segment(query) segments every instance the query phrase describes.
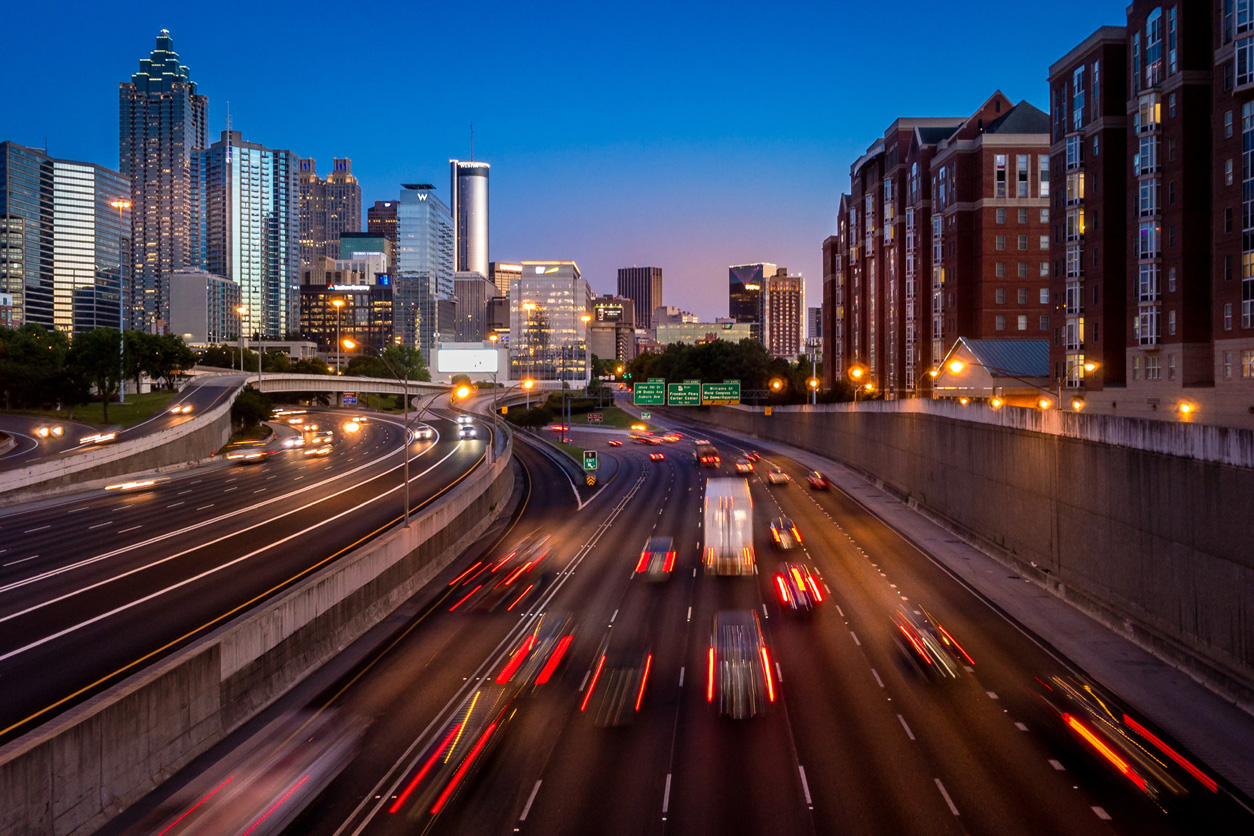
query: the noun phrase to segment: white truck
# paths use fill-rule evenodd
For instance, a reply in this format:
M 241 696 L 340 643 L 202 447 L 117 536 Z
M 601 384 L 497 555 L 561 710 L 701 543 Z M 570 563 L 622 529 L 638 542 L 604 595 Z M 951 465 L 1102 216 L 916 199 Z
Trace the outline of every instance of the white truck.
M 707 573 L 722 575 L 746 575 L 755 573 L 755 555 L 753 543 L 753 508 L 747 480 L 730 478 L 710 478 L 706 483 L 704 521 L 705 538 L 704 561 Z

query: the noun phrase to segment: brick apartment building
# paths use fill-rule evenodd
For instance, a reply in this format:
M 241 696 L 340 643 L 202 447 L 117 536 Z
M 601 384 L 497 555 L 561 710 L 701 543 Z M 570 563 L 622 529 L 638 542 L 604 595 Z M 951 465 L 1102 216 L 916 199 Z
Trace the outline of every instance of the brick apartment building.
M 825 346 L 827 385 L 843 378 L 852 365 L 868 368 L 872 382 L 890 397 L 930 392 L 930 374 L 959 337 L 1044 339 L 1049 330 L 1049 116 L 1026 102 L 1015 105 L 999 91 L 967 118 L 899 118 L 851 167 L 851 193 L 842 195 L 837 234 L 823 242 Z

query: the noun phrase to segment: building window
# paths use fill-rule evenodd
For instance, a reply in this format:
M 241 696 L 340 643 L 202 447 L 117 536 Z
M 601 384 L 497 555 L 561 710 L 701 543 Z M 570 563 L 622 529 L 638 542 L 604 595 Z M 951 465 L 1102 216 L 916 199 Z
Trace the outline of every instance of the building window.
M 1146 221 L 1139 224 L 1138 249 L 1138 256 L 1142 259 L 1157 258 L 1161 252 L 1159 240 L 1160 236 L 1160 228 L 1155 221 Z
M 1049 155 L 1040 155 L 1038 158 L 1038 179 L 1039 197 L 1044 198 L 1049 198 Z
M 1003 154 L 999 154 L 995 156 L 995 197 L 1006 197 L 1006 193 L 1007 173 L 1006 169 L 1007 163 L 1007 156 Z
M 1028 209 L 1018 209 L 1018 223 L 1023 224 L 1028 224 Z
M 1168 357 L 1168 380 L 1176 380 L 1176 355 L 1171 353 Z
M 1039 218 L 1041 224 L 1047 224 L 1049 221 L 1049 208 L 1041 208 Z
M 1231 303 L 1225 303 L 1223 306 L 1223 328 L 1226 332 L 1232 330 L 1232 307 Z
M 1039 265 L 1039 276 L 1043 278 L 1049 278 L 1049 261 L 1042 261 Z M 1047 291 L 1043 291 L 1043 293 L 1047 293 Z
M 1028 248 L 1028 235 L 1019 235 L 1018 238 L 1018 249 L 1025 252 Z
M 1006 236 L 1002 235 L 997 235 L 995 241 L 995 245 L 996 249 L 1000 251 L 1006 249 Z
M 1172 310 L 1168 312 L 1168 334 L 1173 336 L 1176 332 L 1176 312 Z
M 1048 305 L 1049 301 L 1049 292 L 1048 288 L 1041 288 L 1039 291 L 1039 303 L 1043 305 Z
M 1177 41 L 1176 18 L 1176 7 L 1172 6 L 1169 11 L 1168 22 L 1168 63 L 1167 72 L 1169 75 L 1175 73 L 1177 69 Z
M 1027 304 L 1028 300 L 1028 292 L 1026 288 L 1019 288 L 1018 291 L 1018 304 Z
M 1176 95 L 1173 93 L 1168 96 L 1168 104 L 1169 118 L 1175 118 L 1176 114 Z
M 1029 161 L 1030 157 L 1026 155 L 1018 155 L 1018 197 L 1025 198 L 1029 196 Z
M 1146 356 L 1145 361 L 1145 376 L 1147 380 L 1161 380 L 1161 358 L 1157 356 Z
M 1083 163 L 1082 154 L 1082 138 L 1078 136 L 1071 136 L 1066 138 L 1065 143 L 1065 156 L 1066 168 L 1069 170 L 1076 168 Z
M 1233 161 L 1230 157 L 1229 159 L 1225 160 L 1225 186 L 1232 186 L 1234 178 Z
M 1224 208 L 1224 233 L 1232 233 L 1232 222 L 1233 216 L 1231 208 Z
M 1242 373 L 1241 375 L 1243 379 L 1250 379 L 1254 378 L 1254 350 L 1242 350 Z
M 1006 221 L 1006 211 L 1003 207 L 996 210 L 996 223 L 1000 224 L 1004 224 Z
M 1173 267 L 1168 269 L 1168 292 L 1176 292 L 1176 268 Z
M 1223 371 L 1222 375 L 1224 379 L 1232 379 L 1232 371 L 1234 352 L 1230 351 L 1225 351 L 1223 354 Z
M 1176 201 L 1176 184 L 1174 180 L 1168 182 L 1168 192 L 1169 204 L 1174 205 Z
M 1026 262 L 1018 262 L 1018 278 L 1026 278 L 1028 275 L 1028 266 Z
M 1041 250 L 1049 250 L 1049 235 L 1041 235 L 1039 241 L 1039 245 Z
M 1140 70 L 1141 72 L 1141 38 L 1139 30 L 1133 34 L 1132 40 L 1131 83 L 1131 89 L 1134 94 L 1140 91 L 1141 87 Z
M 1025 315 L 1019 315 L 1017 318 L 1017 331 L 1026 331 L 1028 326 L 1027 327 L 1027 323 L 1028 317 Z
M 1238 87 L 1254 82 L 1254 37 L 1246 37 L 1237 41 L 1235 47 L 1235 82 Z
M 1049 315 L 1041 315 L 1039 318 L 1039 327 L 1042 332 L 1047 332 L 1049 328 Z
M 1224 134 L 1225 138 L 1231 138 L 1233 134 L 1233 112 L 1230 110 L 1225 112 L 1224 121 Z
M 1176 143 L 1174 138 L 1170 138 L 1167 143 L 1168 149 L 1168 157 L 1169 161 L 1174 161 L 1176 157 Z
M 1132 361 L 1132 376 L 1133 380 L 1139 380 L 1141 377 L 1141 358 L 1138 356 L 1133 356 Z
M 995 317 L 995 330 L 1000 331 L 1005 331 L 1006 319 L 1004 315 L 999 315 Z
M 1000 305 L 1001 304 L 1005 304 L 1005 288 L 995 288 L 995 303 Z
M 1000 278 L 1006 276 L 1006 266 L 1004 262 L 995 262 L 995 273 L 996 277 Z

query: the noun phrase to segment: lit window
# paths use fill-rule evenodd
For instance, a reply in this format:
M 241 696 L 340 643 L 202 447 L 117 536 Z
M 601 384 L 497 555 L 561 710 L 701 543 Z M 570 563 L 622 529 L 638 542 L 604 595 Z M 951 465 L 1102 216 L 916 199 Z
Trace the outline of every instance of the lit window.
M 1019 315 L 1017 318 L 1017 327 L 1019 331 L 1026 331 L 1028 326 L 1027 325 L 1028 316 L 1024 315 Z

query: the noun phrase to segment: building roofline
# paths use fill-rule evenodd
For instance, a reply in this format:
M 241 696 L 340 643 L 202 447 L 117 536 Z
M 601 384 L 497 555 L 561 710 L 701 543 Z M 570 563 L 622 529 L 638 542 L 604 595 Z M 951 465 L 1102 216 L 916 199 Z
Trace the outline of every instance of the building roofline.
M 1051 81 L 1064 71 L 1079 58 L 1101 44 L 1110 43 L 1126 43 L 1127 31 L 1126 26 L 1112 25 L 1106 25 L 1100 27 L 1061 57 L 1049 66 L 1048 77 Z

